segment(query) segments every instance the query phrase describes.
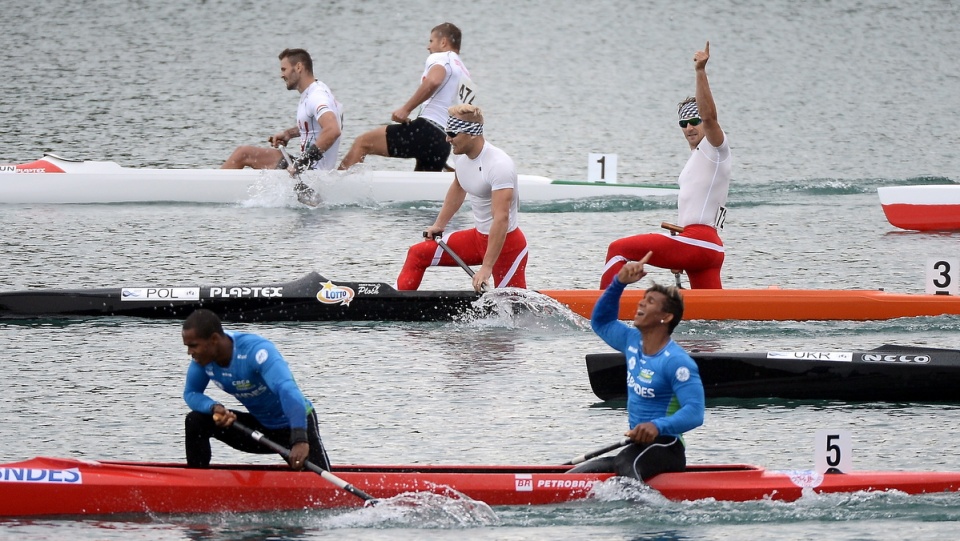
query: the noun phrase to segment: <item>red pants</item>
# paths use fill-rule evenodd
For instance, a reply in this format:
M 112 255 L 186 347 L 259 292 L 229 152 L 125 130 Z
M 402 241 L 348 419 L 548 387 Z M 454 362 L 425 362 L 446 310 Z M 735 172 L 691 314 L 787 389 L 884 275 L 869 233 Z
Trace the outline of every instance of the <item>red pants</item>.
M 723 246 L 715 228 L 704 225 L 692 225 L 684 227 L 684 232 L 676 236 L 671 236 L 655 233 L 637 235 L 616 240 L 609 245 L 606 258 L 606 263 L 599 287 L 604 290 L 612 281 L 625 263 L 642 259 L 651 250 L 653 253 L 648 263 L 654 266 L 669 269 L 678 269 L 687 273 L 691 289 L 722 289 L 720 272 L 724 257 Z
M 518 228 L 507 234 L 499 257 L 493 268 L 492 275 L 495 287 L 511 287 L 526 288 L 525 267 L 527 260 L 527 242 L 521 230 Z M 433 266 L 459 266 L 433 239 L 427 239 L 410 247 L 404 264 L 397 281 L 397 290 L 416 290 L 420 285 L 426 268 Z M 481 265 L 487 248 L 488 236 L 480 233 L 474 228 L 452 233 L 443 240 L 449 248 L 461 258 L 468 265 Z

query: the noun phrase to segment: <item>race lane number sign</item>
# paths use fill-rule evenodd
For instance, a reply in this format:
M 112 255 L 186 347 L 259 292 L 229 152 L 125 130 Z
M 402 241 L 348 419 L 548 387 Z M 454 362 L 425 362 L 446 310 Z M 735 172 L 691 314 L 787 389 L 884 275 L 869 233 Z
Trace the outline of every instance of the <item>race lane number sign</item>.
M 829 472 L 847 472 L 852 471 L 852 448 L 850 431 L 844 430 L 817 430 L 815 437 L 815 471 L 822 474 Z
M 588 170 L 587 181 L 592 182 L 617 183 L 617 154 L 588 153 Z
M 954 295 L 960 294 L 960 258 L 931 258 L 927 260 L 926 269 L 925 290 L 927 294 Z

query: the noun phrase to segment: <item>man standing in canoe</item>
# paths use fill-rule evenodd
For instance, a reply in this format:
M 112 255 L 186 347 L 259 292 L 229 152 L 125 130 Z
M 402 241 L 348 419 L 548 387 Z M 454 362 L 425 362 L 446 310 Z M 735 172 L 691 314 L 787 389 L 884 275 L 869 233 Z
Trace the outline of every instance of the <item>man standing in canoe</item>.
M 187 414 L 185 422 L 185 447 L 188 467 L 208 468 L 212 455 L 209 438 L 215 438 L 240 451 L 264 454 L 275 452 L 230 426 L 236 420 L 275 441 L 290 441 L 289 465 L 296 470 L 302 470 L 307 459 L 321 468 L 329 470 L 329 461 L 319 435 L 317 417 L 311 402 L 303 396 L 292 375 L 286 362 L 273 343 L 257 334 L 223 331 L 219 317 L 210 310 L 198 309 L 187 317 L 182 326 L 182 339 L 192 359 L 188 368 L 183 397 L 192 411 Z M 231 410 L 203 393 L 211 381 L 223 391 L 237 398 L 250 412 Z
M 666 287 L 655 284 L 647 289 L 637 308 L 632 326 L 618 320 L 620 298 L 626 285 L 638 281 L 645 276 L 644 265 L 654 255 L 648 252 L 641 260 L 624 264 L 595 305 L 591 320 L 592 328 L 609 345 L 625 354 L 627 366 L 627 404 L 629 429 L 625 434 L 632 442 L 613 458 L 613 470 L 619 475 L 646 480 L 660 473 L 684 471 L 686 463 L 683 434 L 703 424 L 705 409 L 704 391 L 697 364 L 670 336 L 683 316 L 683 302 L 677 287 Z M 598 459 L 579 466 L 575 471 L 597 471 L 601 468 L 610 468 L 610 459 Z
M 370 154 L 387 157 L 416 159 L 415 171 L 442 171 L 450 153 L 450 145 L 445 141 L 444 132 L 448 108 L 456 103 L 473 103 L 473 85 L 469 78 L 469 72 L 459 56 L 462 36 L 460 29 L 451 23 L 442 23 L 431 30 L 428 46 L 429 56 L 418 88 L 405 104 L 391 114 L 391 118 L 396 124 L 376 128 L 363 134 L 356 139 L 338 168 L 344 170 L 357 163 L 361 163 Z M 409 117 L 413 110 L 422 104 L 419 114 L 413 121 Z
M 606 288 L 626 262 L 638 260 L 651 250 L 654 254 L 649 263 L 657 267 L 683 270 L 688 274 L 691 289 L 718 289 L 722 288 L 720 271 L 724 258 L 724 248 L 717 229 L 722 228 L 731 173 L 731 154 L 727 138 L 717 121 L 717 111 L 709 85 L 705 67 L 709 59 L 709 41 L 703 50 L 694 55 L 696 79 L 696 96 L 685 100 L 678 105 L 679 125 L 691 149 L 692 153 L 679 177 L 678 222 L 680 233 L 675 236 L 652 233 L 632 236 L 613 241 L 608 248 L 600 288 Z
M 411 247 L 397 281 L 397 290 L 413 290 L 418 289 L 427 266 L 455 266 L 459 265 L 433 239 L 441 234 L 469 195 L 475 226 L 470 229 L 458 231 L 446 236 L 446 245 L 468 265 L 481 264 L 473 277 L 473 288 L 480 292 L 492 276 L 495 287 L 526 287 L 525 272 L 528 251 L 525 237 L 518 224 L 519 190 L 516 170 L 513 160 L 503 151 L 484 140 L 482 111 L 474 105 L 456 105 L 449 108 L 449 117 L 446 121 L 446 139 L 452 147 L 456 167 L 454 177 L 434 224 L 424 230 L 425 240 Z
M 273 148 L 253 146 L 239 146 L 220 168 L 227 169 L 241 169 L 245 167 L 260 169 L 289 168 L 292 174 L 309 169 L 331 170 L 336 166 L 342 126 L 342 106 L 336 99 L 328 86 L 315 78 L 311 56 L 304 49 L 286 49 L 279 54 L 281 75 L 288 90 L 296 89 L 301 95 L 297 112 L 297 125 L 267 138 Z M 294 160 L 295 164 L 286 164 L 281 152 L 275 148 L 285 144 L 294 137 L 300 137 L 300 155 Z

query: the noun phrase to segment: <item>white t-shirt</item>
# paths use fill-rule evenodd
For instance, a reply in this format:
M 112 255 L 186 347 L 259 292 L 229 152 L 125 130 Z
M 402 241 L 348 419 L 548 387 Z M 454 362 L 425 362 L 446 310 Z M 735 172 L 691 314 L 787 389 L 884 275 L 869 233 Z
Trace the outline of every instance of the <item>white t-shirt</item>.
M 314 144 L 321 132 L 319 120 L 322 115 L 331 111 L 336 117 L 338 125 L 342 130 L 342 106 L 335 98 L 328 86 L 319 81 L 314 81 L 301 95 L 297 113 L 297 122 L 300 133 L 301 153 L 310 145 Z M 336 167 L 338 159 L 338 151 L 341 137 L 337 138 L 331 146 L 325 150 L 323 158 L 315 165 L 314 169 L 331 170 Z
M 441 65 L 447 73 L 440 87 L 422 105 L 418 116 L 426 118 L 435 122 L 441 126 L 446 126 L 449 107 L 458 102 L 458 89 L 461 78 L 469 79 L 469 72 L 457 53 L 450 51 L 430 54 L 426 61 L 426 65 L 421 80 L 425 79 L 432 66 Z
M 692 153 L 678 179 L 679 188 L 678 205 L 678 225 L 683 226 L 702 224 L 716 227 L 717 214 L 720 207 L 726 204 L 731 176 L 732 162 L 728 139 L 724 133 L 724 142 L 718 147 L 713 147 L 705 136 Z
M 457 181 L 467 193 L 467 198 L 472 208 L 476 229 L 483 234 L 489 234 L 493 219 L 492 210 L 492 191 L 513 188 L 513 199 L 510 207 L 508 233 L 518 227 L 518 218 L 519 198 L 518 179 L 514 162 L 505 152 L 486 141 L 477 159 L 471 159 L 465 155 L 455 155 L 454 159 Z

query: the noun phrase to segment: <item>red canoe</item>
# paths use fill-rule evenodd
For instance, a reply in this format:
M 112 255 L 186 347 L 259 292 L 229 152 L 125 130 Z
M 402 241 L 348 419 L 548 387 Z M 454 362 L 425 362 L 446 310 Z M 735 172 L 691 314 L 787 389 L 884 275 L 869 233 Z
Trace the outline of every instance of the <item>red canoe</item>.
M 881 205 L 888 221 L 893 225 L 902 229 L 924 231 L 945 231 L 960 230 L 960 184 L 944 185 L 895 186 L 877 188 Z
M 360 506 L 364 501 L 337 488 L 313 472 L 294 472 L 284 467 L 225 465 L 202 470 L 186 468 L 178 464 L 90 461 L 41 457 L 0 466 L 0 517 L 166 513 L 258 512 Z M 578 474 L 566 473 L 570 466 L 337 466 L 333 471 L 338 477 L 380 500 L 409 492 L 446 493 L 448 488 L 490 505 L 542 505 L 587 499 L 594 485 L 612 477 L 610 473 Z M 822 475 L 808 471 L 788 472 L 768 471 L 753 465 L 692 466 L 684 473 L 662 474 L 649 481 L 649 485 L 673 501 L 711 498 L 728 501 L 768 499 L 791 501 L 800 498 L 805 490 L 822 493 L 895 490 L 910 494 L 960 491 L 960 472 L 857 472 Z

